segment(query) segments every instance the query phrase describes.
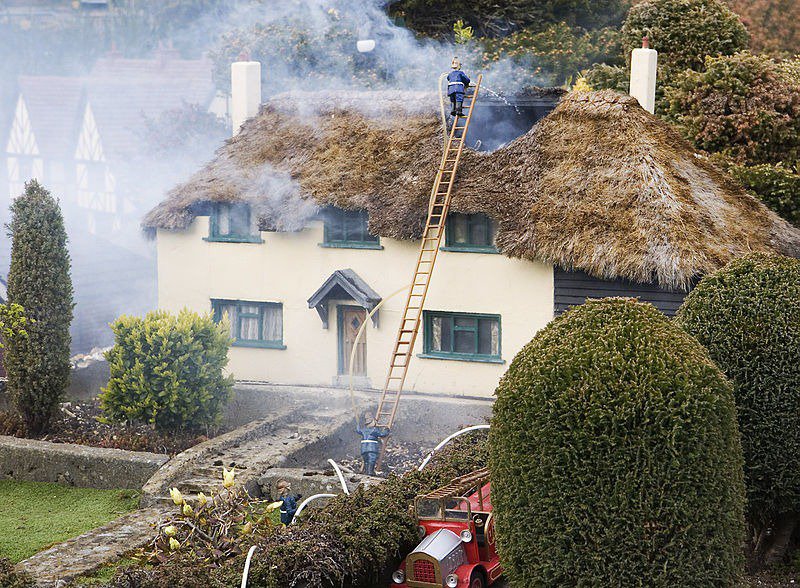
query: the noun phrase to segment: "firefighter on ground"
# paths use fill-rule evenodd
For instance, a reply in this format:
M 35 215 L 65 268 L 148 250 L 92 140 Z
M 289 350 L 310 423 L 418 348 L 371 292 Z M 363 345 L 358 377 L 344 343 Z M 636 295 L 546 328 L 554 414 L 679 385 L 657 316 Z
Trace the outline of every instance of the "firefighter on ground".
M 279 496 L 279 500 L 283 503 L 280 507 L 280 514 L 281 522 L 285 525 L 289 525 L 292 521 L 297 510 L 297 500 L 302 497 L 299 495 L 291 495 L 291 483 L 284 479 L 282 479 L 277 482 L 277 489 Z
M 465 116 L 462 109 L 464 97 L 466 90 L 470 83 L 470 79 L 466 75 L 461 69 L 461 64 L 458 58 L 453 58 L 451 66 L 452 70 L 447 76 L 448 86 L 447 92 L 450 99 L 452 108 L 451 113 L 452 116 Z
M 365 412 L 363 418 L 364 425 L 357 428 L 356 431 L 362 438 L 360 445 L 360 450 L 363 461 L 365 473 L 371 476 L 375 474 L 375 468 L 380 452 L 380 443 L 379 439 L 389 435 L 389 429 L 386 427 L 378 427 L 374 426 L 374 421 L 371 417 L 369 412 Z M 366 423 L 371 423 L 370 427 Z

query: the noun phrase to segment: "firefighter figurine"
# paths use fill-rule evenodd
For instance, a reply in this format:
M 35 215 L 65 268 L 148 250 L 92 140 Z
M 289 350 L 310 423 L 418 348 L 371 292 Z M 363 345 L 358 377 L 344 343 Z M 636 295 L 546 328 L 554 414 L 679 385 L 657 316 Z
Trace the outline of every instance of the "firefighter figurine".
M 280 507 L 280 514 L 281 522 L 285 525 L 289 525 L 292 521 L 297 510 L 297 501 L 301 496 L 295 496 L 290 494 L 291 490 L 291 483 L 284 479 L 282 479 L 277 482 L 277 488 L 279 496 L 279 500 L 283 503 Z
M 470 79 L 466 75 L 461 69 L 461 64 L 458 58 L 454 57 L 451 65 L 452 71 L 447 75 L 448 87 L 447 92 L 451 102 L 451 115 L 456 116 L 463 117 L 463 101 L 466 90 L 470 83 Z
M 368 476 L 373 476 L 380 452 L 380 443 L 379 439 L 389 435 L 389 429 L 386 427 L 378 427 L 374 426 L 375 422 L 371 417 L 369 412 L 365 412 L 363 419 L 364 426 L 357 427 L 356 431 L 362 438 L 360 445 L 360 450 L 364 466 L 364 471 Z M 370 423 L 369 427 L 366 423 Z

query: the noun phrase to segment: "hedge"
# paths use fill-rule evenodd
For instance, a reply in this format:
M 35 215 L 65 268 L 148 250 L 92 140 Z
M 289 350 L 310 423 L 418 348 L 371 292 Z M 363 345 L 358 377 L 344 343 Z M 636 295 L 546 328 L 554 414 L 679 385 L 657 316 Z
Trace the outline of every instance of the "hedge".
M 743 498 L 742 458 L 731 386 L 699 343 L 650 305 L 627 299 L 607 299 L 585 303 L 556 319 L 518 353 L 498 388 L 489 437 L 492 495 L 500 553 L 512 587 L 559 586 L 734 586 L 742 568 Z
M 700 341 L 733 384 L 743 448 L 748 504 L 748 518 L 757 535 L 771 528 L 776 535 L 783 518 L 800 515 L 800 260 L 779 256 L 755 254 L 735 260 L 716 274 L 704 278 L 687 298 L 676 316 L 677 322 Z

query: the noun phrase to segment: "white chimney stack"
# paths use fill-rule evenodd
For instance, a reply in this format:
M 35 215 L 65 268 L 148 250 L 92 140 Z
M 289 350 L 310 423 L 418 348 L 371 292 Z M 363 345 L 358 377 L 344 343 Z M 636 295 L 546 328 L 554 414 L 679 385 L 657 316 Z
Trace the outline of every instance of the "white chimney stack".
M 655 109 L 655 100 L 658 52 L 649 47 L 649 39 L 644 36 L 643 47 L 632 50 L 630 85 L 630 95 L 636 98 L 644 109 L 653 114 Z
M 236 135 L 245 121 L 258 113 L 261 103 L 261 63 L 254 61 L 241 61 L 232 63 L 231 68 L 231 110 L 232 134 Z

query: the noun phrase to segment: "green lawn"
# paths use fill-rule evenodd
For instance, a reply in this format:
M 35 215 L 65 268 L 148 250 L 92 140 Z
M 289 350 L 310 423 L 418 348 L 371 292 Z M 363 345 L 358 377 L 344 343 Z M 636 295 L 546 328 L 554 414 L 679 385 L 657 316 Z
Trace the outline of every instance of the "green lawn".
M 17 562 L 53 544 L 78 535 L 86 531 L 106 523 L 123 514 L 136 508 L 138 500 L 138 492 L 129 490 L 98 490 L 65 486 L 54 484 L 0 480 L 0 555 Z

